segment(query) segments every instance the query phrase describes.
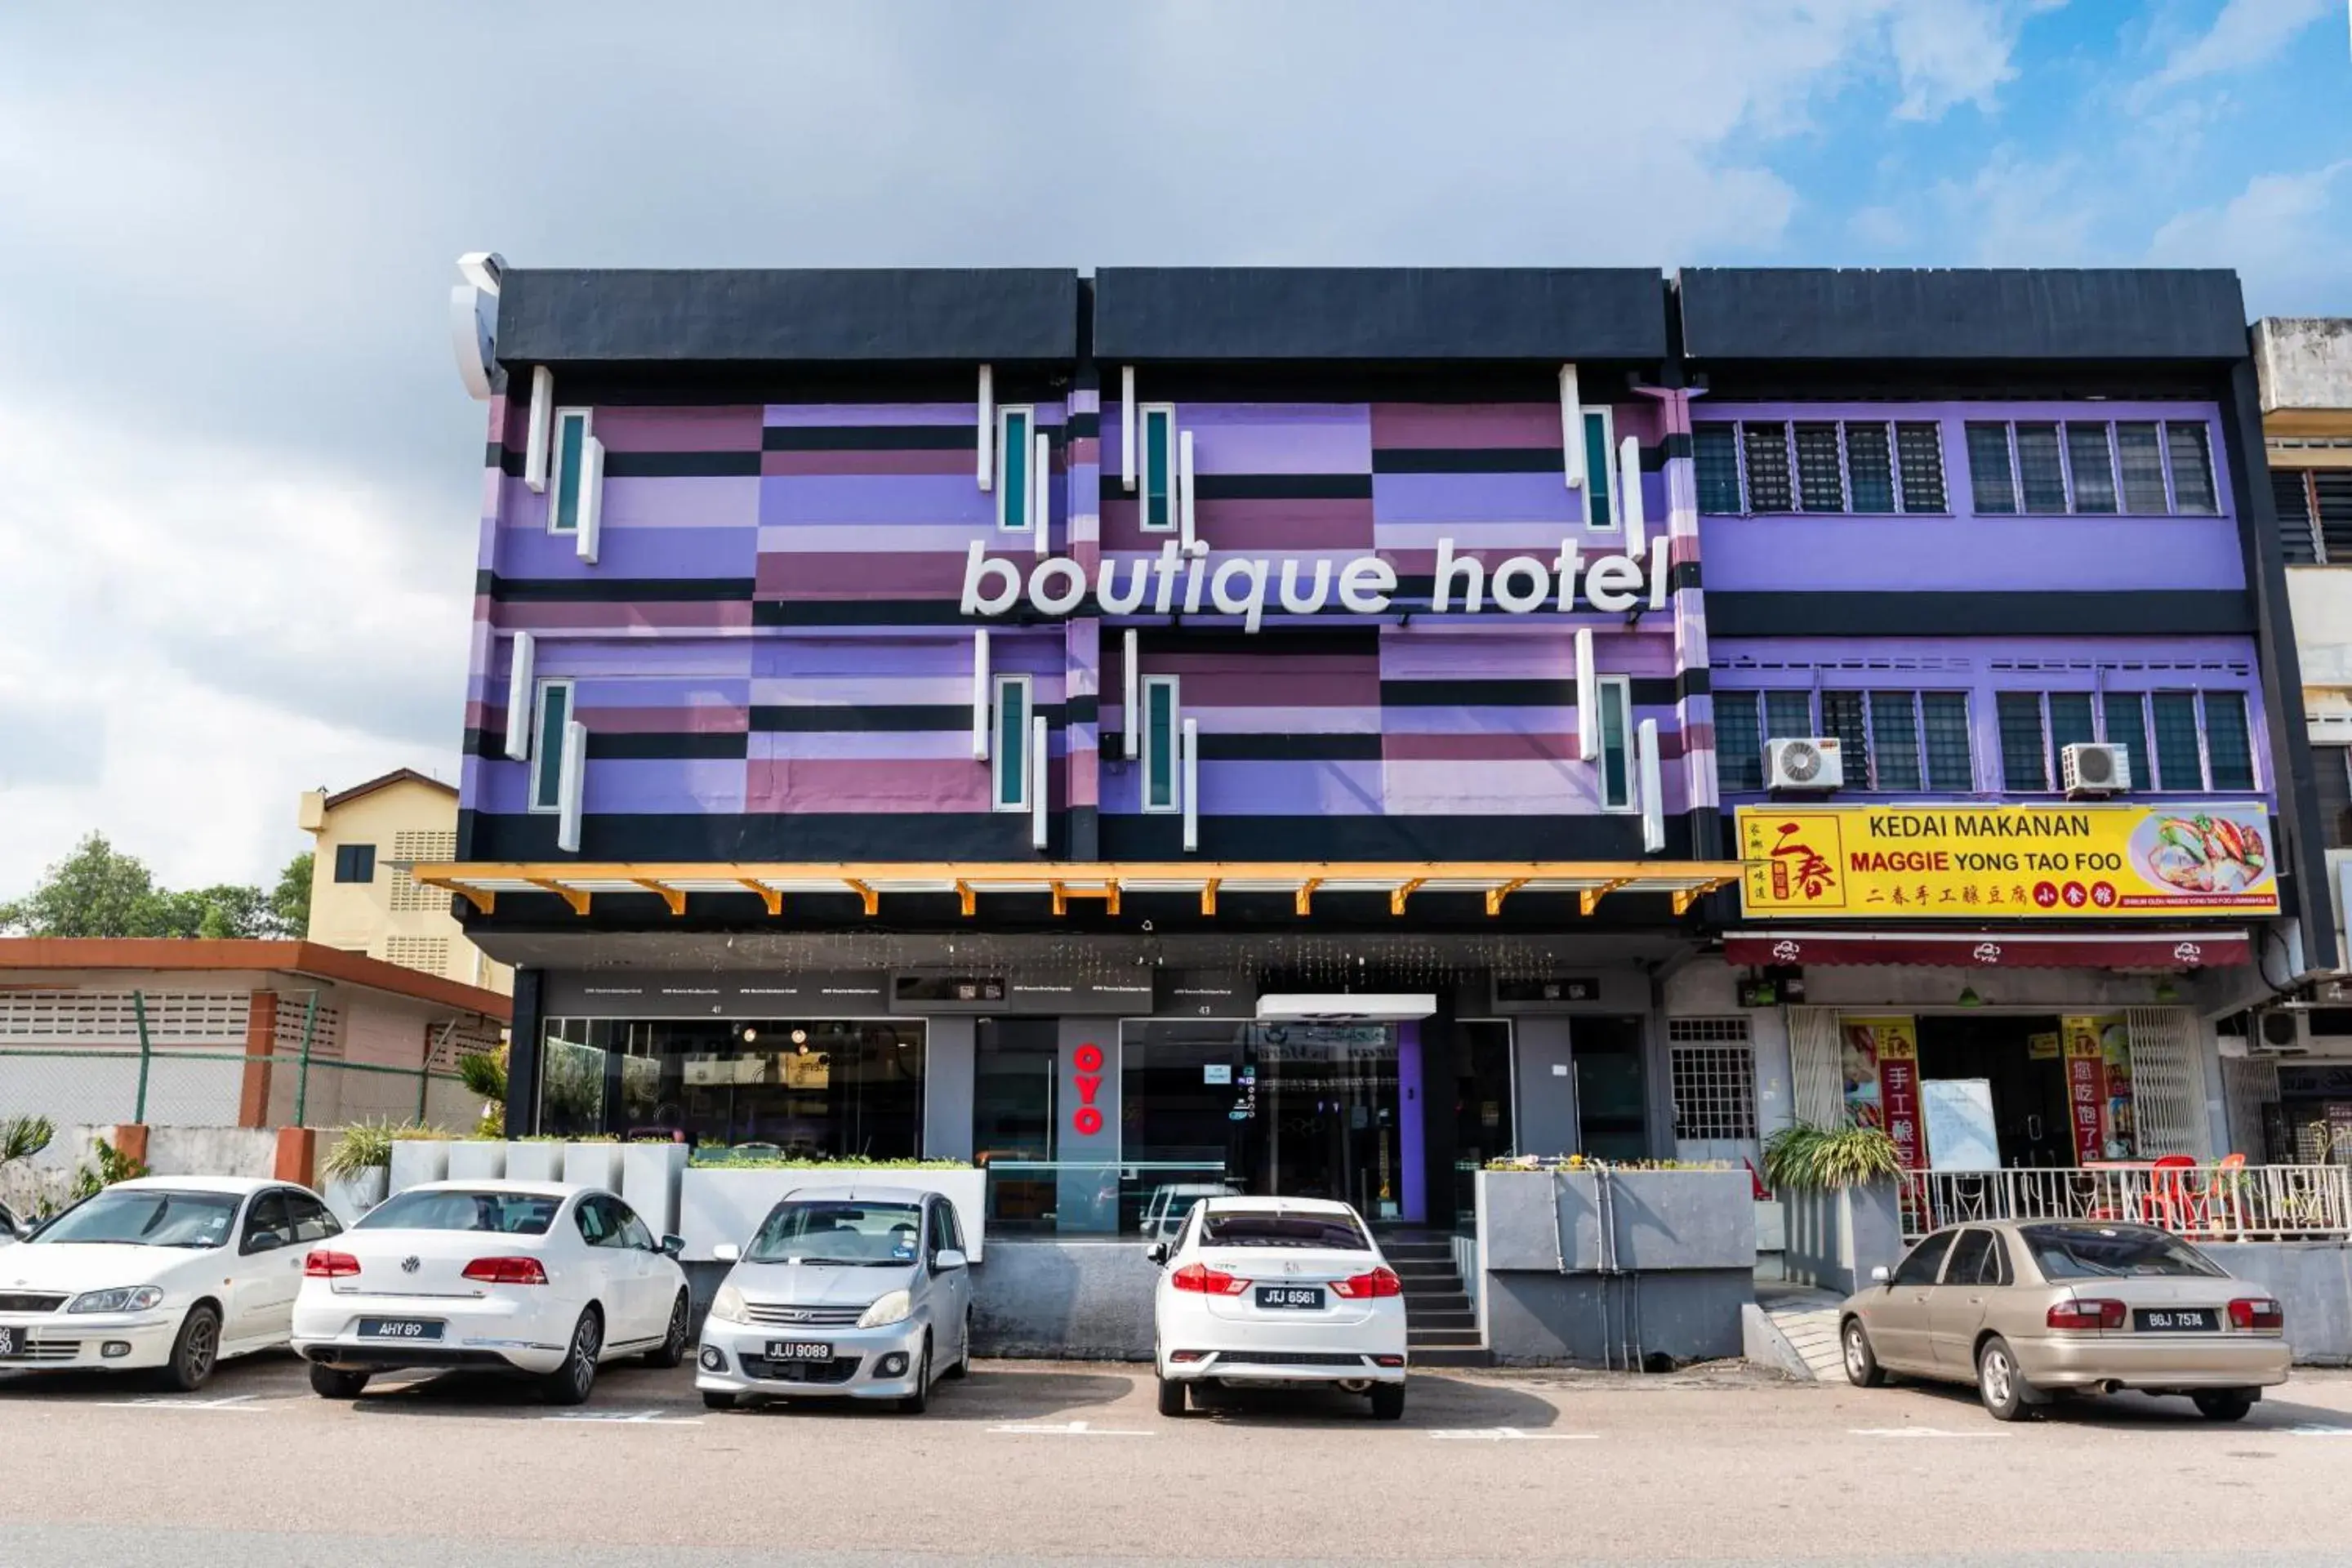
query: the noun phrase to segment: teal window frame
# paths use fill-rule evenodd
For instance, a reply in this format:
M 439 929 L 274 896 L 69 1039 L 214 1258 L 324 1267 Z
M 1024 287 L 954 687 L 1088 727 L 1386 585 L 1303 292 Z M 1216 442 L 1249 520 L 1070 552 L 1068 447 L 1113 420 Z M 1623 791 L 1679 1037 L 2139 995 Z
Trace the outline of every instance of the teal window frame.
M 1605 531 L 1619 527 L 1616 501 L 1615 466 L 1616 460 L 1612 408 L 1586 406 L 1582 411 L 1586 457 L 1586 483 L 1584 487 L 1585 521 L 1588 530 Z
M 1180 523 L 1176 478 L 1177 426 L 1173 404 L 1139 404 L 1140 476 L 1138 499 L 1138 521 L 1141 532 L 1176 532 Z
M 992 692 L 992 808 L 1001 812 L 1028 812 L 1031 808 L 1031 722 L 1034 715 L 1032 678 L 1025 675 L 994 677 Z
M 1142 677 L 1140 696 L 1142 732 L 1141 807 L 1148 814 L 1172 814 L 1182 809 L 1181 681 L 1177 676 L 1160 675 Z
M 550 444 L 548 532 L 567 536 L 578 533 L 582 500 L 581 483 L 588 441 L 593 436 L 593 410 L 583 407 L 561 407 L 554 411 L 552 438 Z
M 1026 533 L 1032 531 L 1030 494 L 1035 425 L 1034 406 L 1016 405 L 1001 407 L 998 411 L 994 485 L 997 496 L 997 526 L 1001 531 Z
M 529 811 L 534 814 L 556 814 L 562 810 L 562 773 L 564 731 L 574 715 L 574 682 L 568 679 L 543 679 L 538 682 L 534 698 Z
M 1633 783 L 1633 725 L 1629 677 L 1601 676 L 1597 682 L 1601 746 L 1597 761 L 1600 806 L 1604 812 L 1632 812 L 1638 809 Z

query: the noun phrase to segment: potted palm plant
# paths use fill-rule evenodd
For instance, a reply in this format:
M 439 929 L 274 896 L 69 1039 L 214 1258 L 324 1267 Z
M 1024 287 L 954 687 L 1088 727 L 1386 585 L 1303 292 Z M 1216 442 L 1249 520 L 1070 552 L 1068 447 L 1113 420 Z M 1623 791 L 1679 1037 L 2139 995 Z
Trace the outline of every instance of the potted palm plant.
M 331 1207 L 348 1226 L 387 1196 L 394 1123 L 388 1121 L 359 1121 L 344 1128 L 337 1141 L 320 1163 L 319 1173 L 324 1184 L 323 1195 Z
M 1904 1171 L 1898 1148 L 1884 1129 L 1850 1122 L 1830 1126 L 1797 1121 L 1774 1132 L 1763 1144 L 1765 1179 L 1782 1200 L 1787 1213 L 1784 1268 L 1790 1279 L 1848 1293 L 1868 1280 L 1874 1267 L 1894 1265 L 1903 1249 L 1898 1184 Z

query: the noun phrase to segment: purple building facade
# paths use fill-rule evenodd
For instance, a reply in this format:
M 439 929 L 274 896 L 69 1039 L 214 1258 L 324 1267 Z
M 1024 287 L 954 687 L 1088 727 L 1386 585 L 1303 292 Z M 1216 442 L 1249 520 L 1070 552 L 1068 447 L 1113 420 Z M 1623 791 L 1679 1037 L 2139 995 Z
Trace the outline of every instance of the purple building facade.
M 2074 1018 L 2120 1019 L 2139 1084 L 2137 1145 L 2209 1152 L 2231 1138 L 2212 1022 L 2263 992 L 2256 964 L 2316 966 L 2297 920 L 2309 784 L 2284 615 L 2236 284 L 2227 274 L 1190 270 L 843 274 L 502 271 L 480 262 L 457 302 L 489 415 L 458 863 L 425 873 L 465 895 L 474 940 L 519 969 L 512 1127 L 639 1131 L 818 1153 L 971 1158 L 988 1165 L 990 1229 L 1063 1243 L 1148 1228 L 1198 1189 L 1336 1194 L 1399 1225 L 1467 1223 L 1471 1171 L 1504 1152 L 1748 1160 L 1776 1123 L 1855 1110 L 1849 1019 L 1912 1018 L 1922 1077 L 1984 1081 L 2002 1163 L 2072 1163 L 2063 1078 L 2041 1041 Z M 1921 909 L 1822 923 L 1742 907 L 1741 806 L 2066 807 L 2072 747 L 2114 744 L 2142 782 L 2098 805 L 2259 813 L 2275 912 L 2147 921 L 2108 907 Z M 1770 789 L 1776 741 L 1837 741 L 1842 789 Z M 1903 935 L 1902 963 L 1877 962 L 1871 935 Z

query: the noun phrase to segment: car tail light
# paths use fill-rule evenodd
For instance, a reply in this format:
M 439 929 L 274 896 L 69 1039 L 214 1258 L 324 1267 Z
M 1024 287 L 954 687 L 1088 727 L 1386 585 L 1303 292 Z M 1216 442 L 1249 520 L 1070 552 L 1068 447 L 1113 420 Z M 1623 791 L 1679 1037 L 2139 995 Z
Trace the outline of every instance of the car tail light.
M 1179 1268 L 1171 1278 L 1171 1283 L 1178 1290 L 1208 1294 L 1237 1295 L 1247 1289 L 1249 1280 L 1196 1262 Z
M 540 1260 L 530 1257 L 494 1257 L 474 1259 L 462 1269 L 463 1278 L 483 1283 L 512 1285 L 545 1285 L 548 1278 Z
M 307 1255 L 304 1261 L 305 1277 L 328 1279 L 354 1276 L 360 1273 L 360 1265 L 353 1256 L 344 1252 L 324 1249 L 314 1249 Z
M 1170 1361 L 1173 1363 L 1190 1363 L 1203 1361 L 1211 1352 L 1201 1350 L 1177 1349 L 1170 1352 Z
M 1406 1359 L 1403 1355 L 1391 1354 L 1377 1354 L 1372 1357 L 1373 1364 L 1384 1368 L 1399 1368 L 1406 1365 Z
M 2105 1299 L 2079 1299 L 2052 1306 L 2046 1315 L 2046 1325 L 2052 1329 L 2084 1331 L 2122 1328 L 2126 1321 L 2126 1310 L 2123 1301 Z
M 2232 1300 L 2228 1308 L 2231 1325 L 2238 1330 L 2278 1331 L 2284 1328 L 2283 1308 L 2277 1300 L 2267 1298 Z
M 1402 1283 L 1398 1274 L 1382 1265 L 1370 1271 L 1331 1282 L 1330 1288 L 1335 1295 L 1347 1299 L 1392 1298 L 1402 1295 Z

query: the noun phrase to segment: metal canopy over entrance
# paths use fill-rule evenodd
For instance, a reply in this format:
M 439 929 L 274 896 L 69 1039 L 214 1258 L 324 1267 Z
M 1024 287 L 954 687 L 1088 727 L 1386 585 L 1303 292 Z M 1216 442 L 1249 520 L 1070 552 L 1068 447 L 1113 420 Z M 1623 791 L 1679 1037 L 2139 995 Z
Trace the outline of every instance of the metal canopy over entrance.
M 654 863 L 418 863 L 410 869 L 416 881 L 448 889 L 489 914 L 499 893 L 552 893 L 583 917 L 598 894 L 653 894 L 664 900 L 673 916 L 684 916 L 690 895 L 755 893 L 773 916 L 782 914 L 786 898 L 811 895 L 856 896 L 868 916 L 878 915 L 886 895 L 954 894 L 967 918 L 975 915 L 983 894 L 1049 894 L 1055 915 L 1066 913 L 1070 900 L 1096 900 L 1116 916 L 1126 893 L 1198 895 L 1202 914 L 1214 915 L 1220 892 L 1287 894 L 1301 916 L 1309 915 L 1318 892 L 1386 893 L 1391 915 L 1402 917 L 1416 892 L 1483 894 L 1486 914 L 1496 916 L 1513 893 L 1574 893 L 1587 916 L 1611 893 L 1664 894 L 1679 917 L 1702 895 L 1740 879 L 1738 862 L 1295 862 Z

